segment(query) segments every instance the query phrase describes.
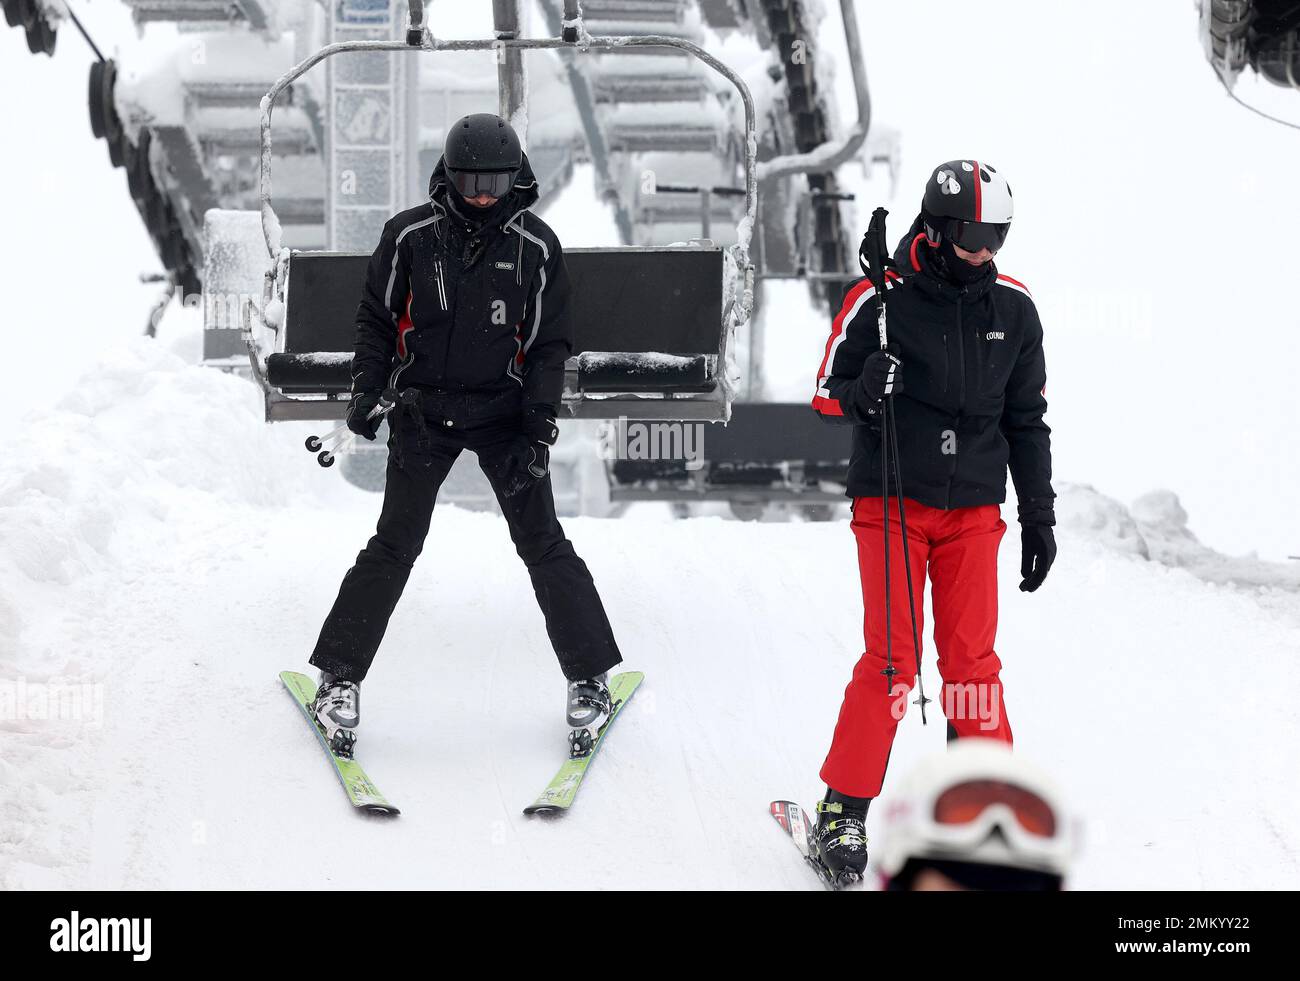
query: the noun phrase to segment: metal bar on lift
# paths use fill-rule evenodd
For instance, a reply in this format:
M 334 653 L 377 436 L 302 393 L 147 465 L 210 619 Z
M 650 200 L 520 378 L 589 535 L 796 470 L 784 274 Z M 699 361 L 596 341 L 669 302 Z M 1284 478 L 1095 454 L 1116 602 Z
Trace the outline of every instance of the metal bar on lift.
M 722 186 L 714 186 L 704 187 L 696 185 L 681 185 L 655 184 L 655 193 L 701 193 L 706 191 L 719 196 L 744 196 L 745 189 Z
M 277 79 L 260 103 L 260 130 L 259 197 L 264 238 L 271 258 L 278 256 L 281 246 L 279 221 L 271 205 L 271 116 L 276 99 L 282 91 L 313 67 L 329 57 L 349 51 L 482 51 L 500 48 L 541 49 L 619 49 L 631 47 L 661 47 L 679 49 L 692 55 L 728 80 L 740 92 L 745 114 L 745 217 L 738 227 L 736 250 L 743 279 L 735 311 L 735 327 L 749 322 L 754 300 L 754 270 L 749 258 L 749 243 L 754 230 L 757 208 L 757 163 L 756 110 L 752 95 L 745 81 L 738 73 L 693 42 L 677 37 L 660 35 L 585 37 L 577 44 L 554 38 L 469 40 L 440 40 L 429 37 L 426 32 L 421 44 L 415 47 L 403 41 L 359 41 L 337 42 L 319 49 Z
M 604 134 L 596 117 L 595 103 L 586 75 L 579 69 L 573 52 L 567 52 L 561 57 L 574 98 L 575 107 L 597 175 L 597 185 L 603 195 L 609 195 L 614 208 L 614 217 L 622 243 L 632 245 L 634 236 L 633 224 L 630 212 L 616 193 L 612 193 L 613 182 L 610 176 L 610 153 Z M 556 13 L 555 0 L 542 0 L 541 8 L 551 34 L 559 36 L 566 42 L 576 42 L 579 38 L 576 26 L 571 26 L 580 18 L 575 0 L 565 0 L 562 20 Z
M 516 123 L 518 110 L 523 106 L 527 89 L 522 52 L 516 48 L 497 48 L 499 100 L 499 115 L 511 122 L 525 148 L 527 147 L 527 132 L 519 132 L 520 127 Z M 494 28 L 497 40 L 517 39 L 520 35 L 519 0 L 492 0 Z
M 776 273 L 760 272 L 756 274 L 759 280 L 782 280 L 821 281 L 845 283 L 847 273 L 837 272 L 830 273 L 809 271 L 805 272 L 794 271 Z
M 408 0 L 408 25 L 406 42 L 408 46 L 419 47 L 423 42 L 425 27 L 424 0 Z

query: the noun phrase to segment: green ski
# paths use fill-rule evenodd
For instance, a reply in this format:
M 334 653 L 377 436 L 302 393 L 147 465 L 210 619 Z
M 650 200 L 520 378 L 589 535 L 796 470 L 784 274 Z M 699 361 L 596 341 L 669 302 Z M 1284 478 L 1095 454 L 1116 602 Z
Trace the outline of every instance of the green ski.
M 640 672 L 625 672 L 610 678 L 609 687 L 613 703 L 613 710 L 608 720 L 600 730 L 590 753 L 582 757 L 569 759 L 560 769 L 553 780 L 533 803 L 524 809 L 524 813 L 546 815 L 562 813 L 572 805 L 591 762 L 598 751 L 611 726 L 644 679 L 644 674 Z
M 280 673 L 280 678 L 302 711 L 329 757 L 349 799 L 354 806 L 369 813 L 396 815 L 400 813 L 399 809 L 390 803 L 372 782 L 356 760 L 339 756 L 332 752 L 320 727 L 310 712 L 309 706 L 316 694 L 317 685 L 311 678 L 298 672 L 286 671 Z

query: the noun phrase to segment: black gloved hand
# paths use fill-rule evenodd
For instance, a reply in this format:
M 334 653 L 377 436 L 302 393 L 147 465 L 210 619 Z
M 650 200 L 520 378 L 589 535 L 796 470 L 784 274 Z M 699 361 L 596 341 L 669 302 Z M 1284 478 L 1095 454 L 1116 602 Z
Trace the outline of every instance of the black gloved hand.
M 527 407 L 523 412 L 522 432 L 532 441 L 542 443 L 549 447 L 557 442 L 559 433 L 556 418 L 556 412 L 550 405 L 538 403 Z
M 370 413 L 379 405 L 382 393 L 375 391 L 357 392 L 351 397 L 347 411 L 346 422 L 348 429 L 360 436 L 372 441 L 376 438 L 378 428 L 383 419 L 382 414 L 370 418 Z
M 1022 551 L 1021 574 L 1023 578 L 1019 587 L 1021 591 L 1032 593 L 1042 585 L 1056 557 L 1057 549 L 1051 524 L 1023 524 L 1022 529 Z
M 508 497 L 515 496 L 535 482 L 546 477 L 549 471 L 549 448 L 558 440 L 558 429 L 554 409 L 544 403 L 527 407 L 524 411 L 521 426 L 522 433 L 507 452 L 502 469 L 505 493 Z
M 869 402 L 879 402 L 884 398 L 903 392 L 902 371 L 902 362 L 898 356 L 900 352 L 897 343 L 890 343 L 887 349 L 875 351 L 865 359 L 859 382 L 859 390 L 863 398 Z

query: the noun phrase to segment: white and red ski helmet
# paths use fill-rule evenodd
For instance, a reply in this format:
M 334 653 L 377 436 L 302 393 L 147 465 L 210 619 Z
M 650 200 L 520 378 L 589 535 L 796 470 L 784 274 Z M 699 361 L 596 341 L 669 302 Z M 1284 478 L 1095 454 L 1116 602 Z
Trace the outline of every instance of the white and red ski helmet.
M 896 791 L 880 802 L 884 805 L 880 872 L 887 880 L 898 876 L 911 859 L 967 863 L 1042 872 L 1064 879 L 1077 852 L 1078 830 L 1054 781 L 998 740 L 964 737 L 952 743 L 947 751 L 925 759 L 906 775 Z
M 973 160 L 955 160 L 942 164 L 934 170 L 925 190 L 922 209 L 928 235 L 933 242 L 941 242 L 946 238 L 972 251 L 987 247 L 996 252 L 1005 240 L 1013 215 L 1013 198 L 1009 184 L 999 171 L 990 165 Z

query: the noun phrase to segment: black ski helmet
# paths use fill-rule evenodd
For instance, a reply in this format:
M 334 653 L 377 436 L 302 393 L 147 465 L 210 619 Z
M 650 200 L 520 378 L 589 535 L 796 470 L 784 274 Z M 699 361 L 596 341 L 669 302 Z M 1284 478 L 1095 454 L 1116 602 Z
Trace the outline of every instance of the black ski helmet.
M 507 121 L 492 113 L 476 113 L 461 117 L 449 130 L 444 144 L 443 161 L 450 180 L 462 196 L 471 197 L 484 192 L 499 198 L 509 191 L 522 165 L 522 148 L 517 135 Z
M 935 169 L 925 189 L 922 211 L 928 237 L 936 243 L 948 240 L 968 251 L 976 252 L 985 247 L 996 253 L 1005 241 L 1013 215 L 1013 198 L 1008 182 L 995 168 L 971 159 L 945 162 Z

